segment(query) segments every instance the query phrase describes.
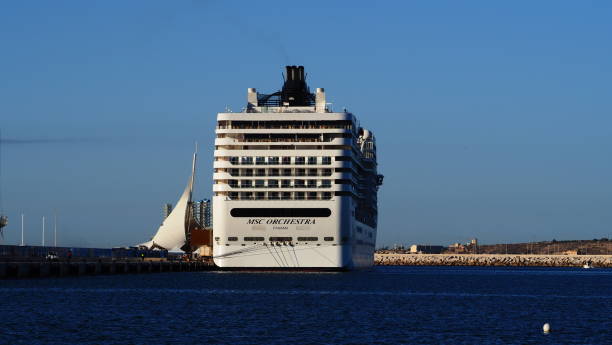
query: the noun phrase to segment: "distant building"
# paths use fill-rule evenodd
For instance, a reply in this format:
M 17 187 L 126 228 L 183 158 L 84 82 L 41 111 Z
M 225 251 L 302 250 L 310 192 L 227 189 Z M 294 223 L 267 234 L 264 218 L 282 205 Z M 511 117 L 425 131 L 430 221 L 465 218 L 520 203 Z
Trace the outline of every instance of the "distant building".
M 452 243 L 448 248 L 449 252 L 459 254 L 459 253 L 463 253 L 466 251 L 466 247 L 463 244 L 459 243 Z
M 212 202 L 208 199 L 203 200 L 197 201 L 193 203 L 193 212 L 194 218 L 198 224 L 205 228 L 212 228 Z
M 414 254 L 439 254 L 443 252 L 446 248 L 444 246 L 436 245 L 419 245 L 415 244 L 410 247 L 410 252 Z
M 170 214 L 172 212 L 173 206 L 172 204 L 167 203 L 163 205 L 162 210 L 163 220 L 165 220 Z
M 469 253 L 476 254 L 478 253 L 478 241 L 475 237 L 468 242 L 466 244 L 466 249 Z

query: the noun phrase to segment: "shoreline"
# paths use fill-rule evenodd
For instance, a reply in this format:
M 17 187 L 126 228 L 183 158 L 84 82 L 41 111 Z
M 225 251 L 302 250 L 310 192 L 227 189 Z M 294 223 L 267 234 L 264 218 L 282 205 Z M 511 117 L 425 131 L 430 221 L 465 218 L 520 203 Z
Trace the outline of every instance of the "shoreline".
M 540 267 L 582 267 L 588 263 L 595 268 L 608 268 L 612 267 L 612 255 L 547 255 L 525 254 L 382 254 L 374 253 L 374 264 L 378 266 L 479 266 Z

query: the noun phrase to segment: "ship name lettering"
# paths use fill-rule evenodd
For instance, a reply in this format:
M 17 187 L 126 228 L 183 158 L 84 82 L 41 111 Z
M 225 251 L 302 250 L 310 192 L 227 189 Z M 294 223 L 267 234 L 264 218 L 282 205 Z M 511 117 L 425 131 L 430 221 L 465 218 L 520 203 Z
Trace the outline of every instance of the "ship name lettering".
M 288 218 L 282 218 L 278 219 L 278 218 L 273 219 L 257 218 L 251 218 L 247 220 L 247 224 L 262 225 L 260 224 L 277 225 L 312 225 L 316 224 L 316 219 L 300 218 L 296 219 Z

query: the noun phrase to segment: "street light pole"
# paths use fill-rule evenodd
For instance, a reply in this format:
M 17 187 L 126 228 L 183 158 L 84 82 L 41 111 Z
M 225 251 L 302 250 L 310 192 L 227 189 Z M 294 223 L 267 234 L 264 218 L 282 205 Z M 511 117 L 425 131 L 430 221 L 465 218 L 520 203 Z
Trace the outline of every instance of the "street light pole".
M 21 246 L 24 246 L 24 215 L 22 212 L 21 217 Z

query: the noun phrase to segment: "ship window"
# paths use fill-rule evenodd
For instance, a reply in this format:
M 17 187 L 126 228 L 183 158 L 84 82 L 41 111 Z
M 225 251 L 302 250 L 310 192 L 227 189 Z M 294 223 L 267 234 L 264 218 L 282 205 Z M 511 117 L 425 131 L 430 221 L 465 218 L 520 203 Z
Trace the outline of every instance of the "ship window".
M 322 181 L 321 187 L 326 188 L 330 188 L 331 186 L 331 180 L 322 180 L 321 183 Z
M 317 217 L 329 217 L 332 211 L 328 208 L 234 208 L 230 211 L 231 217 L 280 217 L 287 218 L 294 217 L 298 218 Z
M 220 237 L 215 237 L 215 241 L 219 241 L 220 239 Z
M 241 162 L 243 164 L 253 164 L 253 157 L 242 157 Z
M 290 188 L 291 186 L 291 180 L 281 180 L 282 186 L 282 188 Z
M 289 176 L 293 175 L 291 173 L 291 169 L 283 169 L 282 171 L 282 175 L 285 176 Z
M 336 156 L 335 159 L 337 161 L 350 161 L 351 159 L 351 157 L 345 156 Z
M 279 164 L 279 157 L 268 157 L 268 164 L 272 165 L 272 164 L 276 165 Z
M 255 183 L 255 187 L 258 188 L 263 188 L 264 186 L 264 180 L 256 180 Z
M 234 165 L 239 164 L 239 157 L 230 157 L 230 163 Z
M 315 188 L 316 186 L 316 182 L 318 181 L 314 180 L 308 180 L 307 183 L 308 188 Z
M 277 192 L 270 192 L 269 195 L 269 199 L 272 200 L 278 200 L 279 198 L 279 193 Z
M 295 180 L 294 184 L 295 186 L 295 188 L 301 188 L 305 187 L 305 180 Z
M 241 199 L 244 200 L 248 200 L 252 199 L 252 192 L 244 192 L 242 193 L 241 194 Z
M 330 165 L 331 163 L 331 157 L 322 157 L 322 164 L 325 165 Z
M 303 192 L 296 192 L 295 197 L 296 200 L 304 200 L 304 197 L 305 193 Z
M 242 176 L 253 176 L 253 169 L 246 169 L 244 171 L 244 175 Z
M 319 175 L 316 173 L 318 172 L 317 169 L 309 169 L 308 172 L 308 176 L 315 176 Z
M 322 198 L 326 200 L 328 200 L 332 198 L 332 194 L 329 192 L 324 192 Z
M 228 241 L 238 241 L 238 237 L 228 237 Z
M 229 199 L 232 200 L 237 200 L 238 198 L 238 193 L 236 192 L 230 192 L 229 195 Z
M 256 176 L 265 176 L 265 171 L 266 173 L 265 169 L 256 169 Z
M 269 176 L 279 176 L 279 169 L 270 169 L 269 172 Z
M 298 165 L 304 165 L 305 163 L 305 157 L 295 157 L 295 164 Z
M 241 187 L 244 188 L 248 188 L 252 187 L 252 181 L 250 180 L 245 180 L 241 181 Z
M 292 241 L 292 237 L 269 237 L 269 241 L 274 242 L 279 242 Z
M 331 176 L 332 174 L 332 170 L 330 169 L 323 169 L 322 175 L 325 176 Z
M 317 163 L 317 157 L 308 157 L 308 164 L 311 165 L 316 165 Z
M 278 188 L 278 180 L 269 180 L 268 183 L 268 187 L 273 188 Z
M 256 164 L 259 165 L 263 165 L 267 162 L 265 162 L 265 157 L 256 157 Z
M 317 193 L 315 192 L 308 192 L 308 200 L 316 200 L 317 198 Z
M 282 157 L 282 164 L 291 164 L 291 157 Z
M 324 240 L 327 241 L 333 241 L 334 239 L 334 237 L 324 237 Z
M 291 198 L 291 192 L 283 192 L 281 198 L 283 200 L 290 200 Z
M 305 176 L 306 174 L 306 170 L 304 169 L 296 169 L 296 176 Z
M 244 237 L 244 241 L 247 242 L 253 242 L 260 241 L 264 241 L 264 237 Z
M 257 192 L 256 195 L 256 200 L 264 200 L 265 198 L 265 192 Z
M 298 236 L 297 241 L 306 242 L 318 241 L 318 237 L 299 237 Z
M 231 176 L 239 176 L 239 169 L 230 169 L 229 172 Z

